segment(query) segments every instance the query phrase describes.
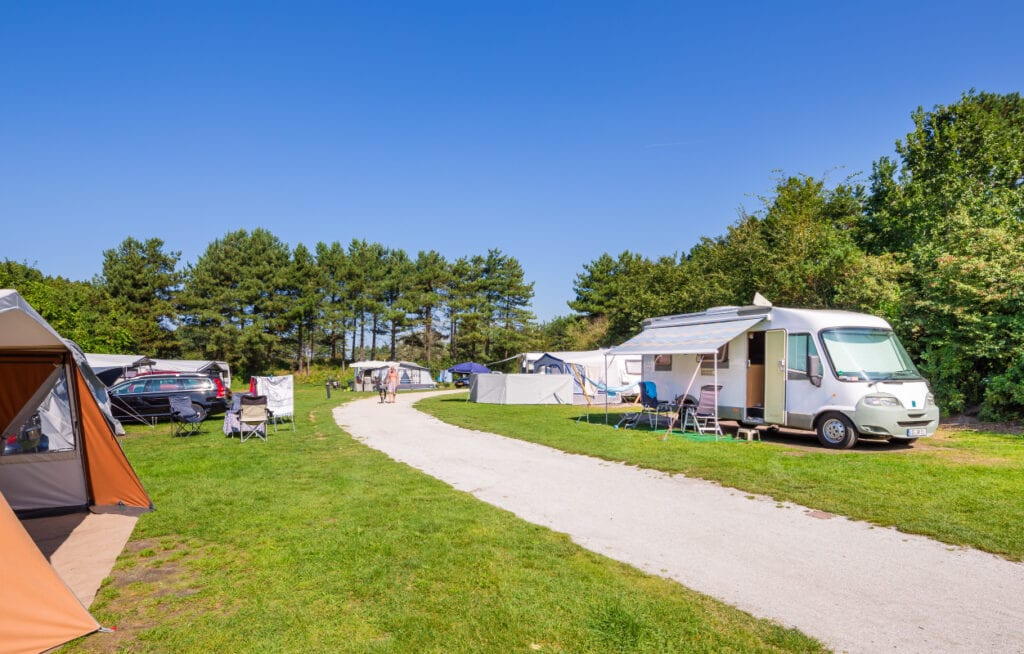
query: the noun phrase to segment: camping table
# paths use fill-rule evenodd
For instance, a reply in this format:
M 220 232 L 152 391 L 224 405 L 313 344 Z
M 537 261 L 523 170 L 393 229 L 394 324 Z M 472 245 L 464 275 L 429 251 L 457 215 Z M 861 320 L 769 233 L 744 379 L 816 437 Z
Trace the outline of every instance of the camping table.
M 240 419 L 239 412 L 229 411 L 228 410 L 225 414 L 223 425 L 223 433 L 227 436 L 231 436 L 236 433 L 240 432 Z

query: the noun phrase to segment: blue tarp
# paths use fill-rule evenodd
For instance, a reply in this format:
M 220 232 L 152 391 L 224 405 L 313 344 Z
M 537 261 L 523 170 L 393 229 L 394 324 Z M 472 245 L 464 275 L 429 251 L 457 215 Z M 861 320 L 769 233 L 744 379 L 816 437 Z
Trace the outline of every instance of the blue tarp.
M 473 362 L 463 362 L 455 365 L 448 369 L 451 373 L 468 374 L 478 373 L 477 374 L 492 372 L 486 366 Z

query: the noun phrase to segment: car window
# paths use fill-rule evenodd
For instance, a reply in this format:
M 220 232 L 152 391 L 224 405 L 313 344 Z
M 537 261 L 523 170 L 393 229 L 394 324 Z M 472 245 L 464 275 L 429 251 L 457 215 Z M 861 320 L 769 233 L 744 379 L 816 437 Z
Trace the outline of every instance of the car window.
M 124 395 L 141 393 L 145 391 L 146 383 L 143 379 L 140 381 L 135 381 L 121 386 L 111 391 L 115 395 Z
M 152 379 L 147 382 L 147 392 L 162 391 L 172 391 L 181 390 L 181 384 L 180 380 L 172 378 L 167 378 L 163 379 Z
M 192 390 L 201 390 L 208 389 L 211 385 L 211 380 L 195 378 L 187 378 L 182 380 L 185 389 Z

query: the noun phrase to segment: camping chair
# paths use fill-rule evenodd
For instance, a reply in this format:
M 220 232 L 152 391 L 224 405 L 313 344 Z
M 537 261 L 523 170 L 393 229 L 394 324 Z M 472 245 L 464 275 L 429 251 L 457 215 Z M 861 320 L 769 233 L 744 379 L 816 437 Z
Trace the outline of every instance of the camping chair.
M 658 400 L 656 384 L 650 381 L 641 381 L 639 385 L 640 391 L 640 401 L 642 408 L 642 414 L 647 416 L 650 427 L 653 429 L 657 427 L 660 421 L 661 414 L 665 414 L 667 417 L 672 413 L 673 407 L 671 402 Z
M 688 425 L 692 425 L 695 431 L 700 434 L 714 433 L 717 440 L 723 433 L 718 421 L 716 401 L 716 397 L 722 386 L 708 385 L 701 386 L 698 402 L 696 406 L 691 405 L 686 408 L 682 429 L 685 433 Z
M 241 400 L 239 424 L 240 442 L 244 442 L 253 435 L 267 442 L 267 424 L 269 416 L 267 406 L 267 397 L 260 395 L 256 396 L 244 395 Z
M 631 412 L 627 413 L 624 413 L 614 428 L 617 429 L 621 428 L 626 429 L 635 428 L 642 416 L 642 414 L 637 412 Z
M 187 436 L 200 433 L 205 415 L 195 409 L 188 395 L 174 395 L 169 397 L 171 422 L 174 436 Z

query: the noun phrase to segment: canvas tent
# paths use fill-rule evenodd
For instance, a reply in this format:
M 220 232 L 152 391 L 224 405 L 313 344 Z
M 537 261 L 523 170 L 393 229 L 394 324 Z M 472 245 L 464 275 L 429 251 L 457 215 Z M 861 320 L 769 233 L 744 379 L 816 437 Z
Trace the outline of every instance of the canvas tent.
M 89 366 L 100 380 L 108 387 L 123 379 L 130 378 L 142 370 L 152 367 L 155 361 L 147 356 L 92 353 L 86 353 L 85 356 Z
M 534 367 L 535 362 L 545 353 L 541 352 L 525 352 L 517 355 L 515 358 L 517 362 L 518 372 L 522 374 L 529 374 L 535 372 Z
M 565 374 L 573 377 L 574 394 L 585 394 L 589 399 L 600 393 L 610 392 L 613 396 L 638 393 L 637 386 L 641 379 L 642 361 L 640 354 L 616 354 L 606 350 L 586 351 L 545 352 L 533 361 L 533 372 L 537 374 Z
M 355 370 L 355 376 L 352 389 L 368 391 L 375 390 L 374 383 L 385 376 L 389 367 L 397 367 L 399 372 L 399 383 L 398 390 L 419 390 L 436 388 L 436 383 L 432 378 L 429 369 L 412 362 L 404 361 L 378 361 L 374 360 L 354 362 L 349 366 Z
M 364 360 L 351 363 L 349 367 L 354 370 L 354 378 L 352 384 L 352 390 L 357 391 L 371 391 L 375 390 L 375 383 L 380 380 L 377 374 L 388 366 L 388 362 L 377 360 Z
M 23 528 L 18 516 L 86 509 L 100 510 L 141 511 L 151 509 L 150 500 L 122 451 L 115 435 L 118 425 L 109 414 L 104 387 L 92 373 L 78 348 L 64 339 L 14 290 L 0 290 L 0 422 L 4 447 L 0 462 L 0 580 L 0 653 L 41 651 L 97 630 L 99 625 L 60 579 Z

